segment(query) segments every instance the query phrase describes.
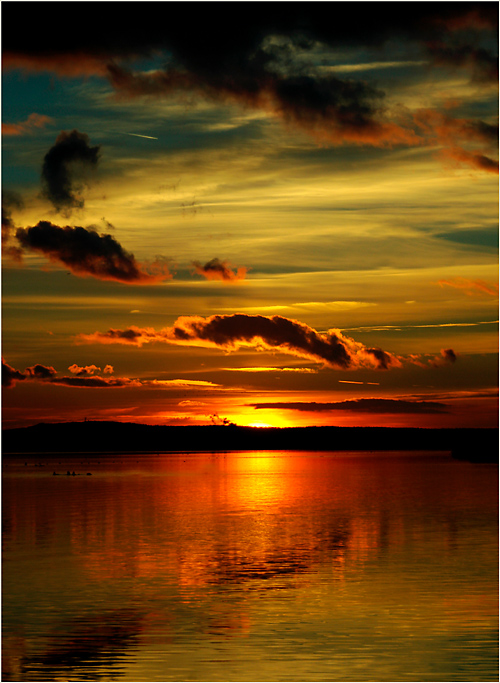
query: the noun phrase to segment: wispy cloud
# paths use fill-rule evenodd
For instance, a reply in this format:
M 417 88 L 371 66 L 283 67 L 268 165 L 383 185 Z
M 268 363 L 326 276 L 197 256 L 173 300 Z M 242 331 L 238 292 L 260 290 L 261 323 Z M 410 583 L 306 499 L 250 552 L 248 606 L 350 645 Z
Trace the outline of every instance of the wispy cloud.
M 447 286 L 464 291 L 465 294 L 470 295 L 481 293 L 484 293 L 493 296 L 498 296 L 499 291 L 498 284 L 494 283 L 488 283 L 480 279 L 473 279 L 459 277 L 449 280 L 439 280 L 438 283 L 442 288 Z
M 127 135 L 143 138 L 147 139 L 158 140 L 158 137 L 151 136 L 133 133 L 127 133 Z
M 313 368 L 296 367 L 286 367 L 264 366 L 256 366 L 254 367 L 225 367 L 220 369 L 227 371 L 253 373 L 263 373 L 270 372 L 277 373 L 281 372 L 288 373 L 311 374 L 317 374 L 317 370 Z

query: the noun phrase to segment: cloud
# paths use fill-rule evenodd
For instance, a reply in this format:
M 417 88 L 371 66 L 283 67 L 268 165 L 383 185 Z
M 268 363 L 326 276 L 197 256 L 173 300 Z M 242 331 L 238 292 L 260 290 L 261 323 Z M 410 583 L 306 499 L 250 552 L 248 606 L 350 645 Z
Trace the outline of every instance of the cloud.
M 444 361 L 452 363 L 455 363 L 457 359 L 457 356 L 453 349 L 449 348 L 450 349 L 442 349 L 441 351 L 441 355 Z
M 441 155 L 454 165 L 459 166 L 464 165 L 471 166 L 482 171 L 498 174 L 499 172 L 499 162 L 479 152 L 471 152 L 458 147 L 454 147 L 442 151 Z
M 160 388 L 167 387 L 181 387 L 185 388 L 189 387 L 198 388 L 210 388 L 219 387 L 220 385 L 210 381 L 200 380 L 179 379 L 167 380 L 142 380 L 141 383 L 144 386 Z
M 277 52 L 261 50 L 244 63 L 234 63 L 223 71 L 209 72 L 203 69 L 199 72 L 171 67 L 167 69 L 147 72 L 134 72 L 116 64 L 110 64 L 108 71 L 109 80 L 117 92 L 125 98 L 170 96 L 190 92 L 194 92 L 208 100 L 230 104 L 235 103 L 247 108 L 263 110 L 287 124 L 300 128 L 321 141 L 336 144 L 347 142 L 380 146 L 399 144 L 417 144 L 419 140 L 413 131 L 400 123 L 386 118 L 385 93 L 361 81 L 342 80 L 332 73 L 321 72 L 309 67 L 309 71 L 293 70 L 289 61 Z M 284 62 L 292 72 L 284 74 Z
M 47 116 L 35 113 L 31 113 L 25 121 L 17 123 L 2 123 L 2 136 L 18 136 L 30 133 L 37 129 L 42 128 L 53 123 L 53 119 Z
M 2 357 L 2 386 L 8 387 L 12 387 L 16 382 L 26 380 L 36 380 L 43 381 L 48 380 L 52 381 L 57 373 L 53 367 L 39 364 L 26 368 L 23 373 L 10 366 Z
M 78 376 L 89 376 L 101 371 L 101 369 L 95 365 L 85 366 L 79 366 L 76 364 L 72 364 L 74 365 L 69 366 L 68 370 L 72 373 Z
M 290 367 L 259 366 L 254 367 L 227 367 L 221 368 L 221 370 L 228 371 L 239 372 L 254 373 L 277 372 L 311 374 L 317 374 L 317 370 L 312 368 L 296 367 L 298 368 Z
M 88 135 L 75 130 L 70 132 L 62 131 L 57 138 L 55 143 L 45 155 L 42 167 L 42 193 L 53 205 L 58 212 L 70 213 L 72 209 L 83 207 L 84 203 L 81 193 L 83 186 L 87 184 L 91 173 L 96 169 L 100 156 L 100 146 L 90 147 Z
M 309 360 L 331 368 L 346 370 L 364 368 L 383 370 L 400 367 L 405 363 L 426 367 L 436 368 L 455 362 L 458 355 L 451 349 L 441 350 L 439 355 L 430 357 L 423 354 L 411 354 L 404 356 L 396 356 L 379 348 L 368 347 L 344 335 L 338 329 L 332 329 L 325 333 L 321 333 L 299 321 L 279 316 L 268 317 L 258 315 L 235 314 L 231 315 L 216 315 L 205 318 L 198 316 L 180 316 L 172 326 L 157 330 L 151 327 L 131 326 L 123 330 L 110 328 L 107 332 L 81 333 L 75 337 L 75 344 L 116 344 L 142 346 L 149 343 L 161 343 L 222 349 L 228 353 L 244 347 L 253 348 L 260 351 L 285 353 Z
M 51 72 L 63 77 L 104 76 L 106 72 L 106 64 L 111 55 L 106 55 L 105 59 L 78 52 L 69 53 L 38 54 L 26 52 L 19 50 L 7 50 L 2 56 L 2 65 L 5 70 L 17 69 L 30 73 Z
M 168 388 L 199 389 L 209 389 L 220 388 L 218 384 L 203 380 L 176 379 L 170 380 L 145 380 L 123 377 L 119 378 L 99 376 L 95 373 L 101 372 L 101 368 L 93 364 L 88 366 L 80 366 L 74 363 L 68 368 L 72 374 L 71 376 L 59 376 L 57 371 L 51 366 L 46 366 L 38 364 L 25 368 L 24 372 L 19 371 L 11 366 L 2 358 L 2 386 L 9 388 L 14 386 L 16 382 L 25 380 L 36 381 L 44 383 L 82 388 L 108 388 L 141 387 L 156 389 Z M 107 375 L 113 373 L 113 367 L 107 364 L 102 372 Z
M 111 329 L 103 333 L 81 334 L 76 337 L 76 343 L 125 344 L 140 346 L 146 343 L 159 342 L 178 345 L 192 345 L 233 351 L 243 347 L 249 347 L 264 351 L 279 352 L 289 354 L 319 363 L 332 368 L 349 369 L 364 367 L 383 369 L 401 366 L 400 360 L 393 355 L 378 348 L 369 348 L 344 335 L 338 330 L 330 330 L 326 333 L 320 333 L 299 321 L 279 316 L 268 317 L 257 315 L 233 314 L 235 315 L 216 315 L 206 318 L 198 316 L 186 316 L 178 318 L 172 327 L 157 331 L 153 328 L 142 328 L 132 326 L 124 330 Z
M 498 162 L 486 155 L 497 152 L 499 133 L 498 124 L 494 125 L 481 120 L 455 118 L 438 111 L 427 109 L 421 109 L 414 113 L 413 117 L 417 128 L 423 132 L 429 141 L 434 140 L 445 148 L 440 152 L 441 157 L 456 165 L 463 164 L 488 172 L 498 173 Z M 479 144 L 483 146 L 482 150 L 470 151 L 462 146 L 468 143 Z
M 451 280 L 439 280 L 438 283 L 441 287 L 446 286 L 452 287 L 464 291 L 468 296 L 478 292 L 482 292 L 494 296 L 498 296 L 498 284 L 494 283 L 491 284 L 479 279 L 474 280 L 467 278 L 458 277 Z
M 22 372 L 16 370 L 8 364 L 2 358 L 2 385 L 6 387 L 12 387 L 16 382 L 24 380 L 39 381 L 39 382 L 77 387 L 88 387 L 93 388 L 112 387 L 141 386 L 141 381 L 127 378 L 105 378 L 93 376 L 93 372 L 100 370 L 95 365 L 83 367 L 78 366 L 75 364 L 69 367 L 70 371 L 77 374 L 77 376 L 63 376 L 59 377 L 57 371 L 51 366 L 46 366 L 39 364 L 28 367 Z
M 25 375 L 29 378 L 34 378 L 43 380 L 50 379 L 54 378 L 57 372 L 52 366 L 45 366 L 38 364 L 34 365 L 25 369 Z
M 441 349 L 440 354 L 430 357 L 420 354 L 412 354 L 405 356 L 405 361 L 423 368 L 430 367 L 437 368 L 456 363 L 458 357 L 456 353 L 453 349 L 449 348 L 447 349 Z
M 40 221 L 37 225 L 26 228 L 18 228 L 15 234 L 19 244 L 23 249 L 44 254 L 49 260 L 63 265 L 76 275 L 85 277 L 90 276 L 103 280 L 110 280 L 133 284 L 153 284 L 171 277 L 166 265 L 157 261 L 147 269 L 145 265 L 137 262 L 133 254 L 127 251 L 109 234 L 101 235 L 94 230 L 82 227 L 58 226 L 47 221 Z
M 498 83 L 499 72 L 498 69 L 498 56 L 492 53 L 490 50 L 467 43 L 451 44 L 441 41 L 435 41 L 428 44 L 428 50 L 435 64 L 451 67 L 454 69 L 466 67 L 470 71 L 472 83 L 480 84 L 493 84 Z
M 204 276 L 208 280 L 220 280 L 228 282 L 235 282 L 243 280 L 245 277 L 248 269 L 245 267 L 239 267 L 236 272 L 231 269 L 227 261 L 221 261 L 217 258 L 214 258 L 203 265 L 198 261 L 193 261 L 192 263 L 197 273 Z
M 256 409 L 279 409 L 294 410 L 306 412 L 334 411 L 339 410 L 355 412 L 382 414 L 435 414 L 448 412 L 448 406 L 442 403 L 429 401 L 411 401 L 396 399 L 368 398 L 364 399 L 355 399 L 336 402 L 284 402 L 247 404 Z
M 12 215 L 12 209 L 22 209 L 24 205 L 21 196 L 17 193 L 9 191 L 2 191 L 2 218 L 1 237 L 2 251 L 3 255 L 9 256 L 15 260 L 20 261 L 22 258 L 22 253 L 19 248 L 11 244 L 11 239 L 16 228 Z
M 416 52 L 440 67 L 468 69 L 476 83 L 498 82 L 497 58 L 491 47 L 496 44 L 498 35 L 498 12 L 494 3 L 413 3 L 410 18 L 405 3 L 392 3 L 387 11 L 378 3 L 342 3 L 342 17 L 332 17 L 331 7 L 324 3 L 289 3 L 286 13 L 279 4 L 267 4 L 263 10 L 242 14 L 238 4 L 225 3 L 220 7 L 199 3 L 194 14 L 189 2 L 176 6 L 176 21 L 172 21 L 167 5 L 156 5 L 154 20 L 137 12 L 133 3 L 126 3 L 109 16 L 100 16 L 100 35 L 85 29 L 78 3 L 67 11 L 67 20 L 72 29 L 68 36 L 62 35 L 56 16 L 47 22 L 47 10 L 30 5 L 31 29 L 24 24 L 21 40 L 16 31 L 6 31 L 3 40 L 3 65 L 5 69 L 50 70 L 62 76 L 106 75 L 117 94 L 123 97 L 164 96 L 195 94 L 216 102 L 237 103 L 245 107 L 261 110 L 330 144 L 357 143 L 373 145 L 419 144 L 418 136 L 407 123 L 388 111 L 384 92 L 360 80 L 347 80 L 313 67 L 312 62 L 319 49 L 341 54 L 345 47 L 383 48 L 389 39 L 407 48 L 414 62 Z M 163 58 L 165 66 L 155 71 L 135 72 L 130 65 L 135 58 Z M 24 17 L 17 3 L 9 3 L 4 12 L 4 25 L 18 26 Z
M 2 387 L 12 387 L 18 381 L 22 381 L 26 379 L 26 375 L 15 369 L 7 363 L 6 363 L 2 357 Z
M 49 381 L 53 384 L 56 384 L 75 387 L 102 388 L 131 387 L 129 386 L 138 387 L 143 385 L 139 380 L 127 378 L 106 378 L 94 376 L 65 376 L 61 377 L 55 377 Z

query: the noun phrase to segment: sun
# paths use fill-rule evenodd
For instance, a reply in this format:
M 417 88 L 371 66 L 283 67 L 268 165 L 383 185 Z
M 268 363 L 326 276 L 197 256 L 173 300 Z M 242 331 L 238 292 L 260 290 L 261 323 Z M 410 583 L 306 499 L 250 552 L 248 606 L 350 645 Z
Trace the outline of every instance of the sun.
M 271 411 L 261 410 L 259 415 L 255 416 L 255 410 L 242 409 L 238 414 L 234 414 L 231 418 L 237 425 L 258 428 L 281 428 L 294 426 L 282 411 L 276 410 Z

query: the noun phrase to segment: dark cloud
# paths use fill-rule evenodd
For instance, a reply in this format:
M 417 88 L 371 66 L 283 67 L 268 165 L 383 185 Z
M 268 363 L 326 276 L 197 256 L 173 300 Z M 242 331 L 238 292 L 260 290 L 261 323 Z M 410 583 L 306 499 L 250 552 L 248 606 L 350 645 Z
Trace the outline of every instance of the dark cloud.
M 171 277 L 165 264 L 153 264 L 149 273 L 144 265 L 137 262 L 133 254 L 127 251 L 109 234 L 101 235 L 94 230 L 82 227 L 58 226 L 46 221 L 40 221 L 37 225 L 26 228 L 18 228 L 16 232 L 17 241 L 23 249 L 42 253 L 52 261 L 64 265 L 73 273 L 80 276 L 90 276 L 103 280 L 111 280 L 134 284 L 152 284 Z
M 203 71 L 217 70 L 254 52 L 266 36 L 275 35 L 291 37 L 305 46 L 315 41 L 343 46 L 361 42 L 367 45 L 381 45 L 388 40 L 401 39 L 426 43 L 452 37 L 456 44 L 466 44 L 464 30 L 489 31 L 495 34 L 498 23 L 498 7 L 493 2 L 419 2 L 405 3 L 383 2 L 341 2 L 334 4 L 301 1 L 290 3 L 285 12 L 281 2 L 267 2 L 264 6 L 248 3 L 175 3 L 131 2 L 122 4 L 117 12 L 115 3 L 100 2 L 99 31 L 90 32 L 83 20 L 84 4 L 79 2 L 72 3 L 65 8 L 65 16 L 71 31 L 60 31 L 60 6 L 57 2 L 29 3 L 29 23 L 25 21 L 26 9 L 21 3 L 6 3 L 2 13 L 4 26 L 23 26 L 23 32 L 3 31 L 3 53 L 8 66 L 60 69 L 64 73 L 101 73 L 103 63 L 132 57 L 151 56 L 163 49 L 168 51 L 172 58 L 190 70 Z M 171 14 L 175 7 L 175 21 Z
M 243 280 L 245 278 L 248 268 L 242 267 L 237 268 L 236 272 L 232 270 L 227 261 L 222 261 L 217 258 L 214 258 L 203 265 L 198 261 L 193 261 L 192 264 L 198 274 L 203 275 L 208 280 L 220 280 L 228 282 L 235 282 Z
M 442 349 L 441 352 L 441 356 L 445 362 L 451 363 L 455 363 L 457 359 L 457 355 L 453 349 L 449 348 L 447 349 Z
M 411 401 L 396 399 L 367 399 L 355 399 L 337 402 L 283 402 L 248 404 L 254 409 L 283 409 L 307 412 L 335 411 L 340 410 L 344 411 L 381 414 L 435 414 L 448 412 L 448 406 L 442 403 L 429 401 Z
M 443 65 L 454 69 L 464 67 L 468 68 L 471 74 L 472 81 L 476 83 L 493 84 L 498 83 L 499 74 L 498 61 L 498 56 L 494 54 L 489 50 L 468 43 L 456 45 L 439 42 L 428 44 L 429 52 L 433 59 L 436 65 Z
M 44 380 L 48 379 L 52 379 L 58 372 L 51 366 L 45 366 L 38 364 L 34 365 L 25 369 L 25 375 L 29 378 L 34 378 Z
M 205 318 L 198 316 L 180 316 L 172 326 L 159 330 L 134 326 L 124 329 L 110 329 L 106 332 L 76 335 L 75 341 L 79 344 L 117 344 L 141 346 L 148 343 L 158 343 L 215 348 L 231 351 L 246 347 L 269 352 L 281 352 L 310 360 L 332 368 L 349 370 L 365 367 L 380 370 L 402 367 L 403 363 L 413 364 L 423 368 L 438 367 L 454 362 L 457 357 L 453 349 L 442 350 L 439 356 L 430 357 L 420 354 L 411 354 L 404 357 L 394 355 L 379 348 L 368 347 L 334 329 L 321 333 L 299 321 L 279 316 L 269 316 L 234 314 L 230 315 L 215 315 Z
M 97 374 L 102 372 L 105 376 L 113 373 L 112 365 L 106 365 L 103 370 L 96 365 L 82 366 L 74 364 L 68 368 L 72 374 L 71 376 L 59 376 L 57 371 L 52 367 L 38 364 L 25 368 L 24 372 L 19 371 L 12 367 L 2 359 L 2 386 L 9 388 L 14 386 L 16 382 L 26 380 L 47 384 L 83 388 L 123 388 L 127 387 L 165 390 L 169 388 L 175 389 L 180 387 L 184 390 L 193 389 L 217 389 L 220 385 L 208 381 L 184 379 L 158 380 L 142 380 L 134 378 L 101 376 Z
M 99 377 L 93 374 L 101 369 L 94 365 L 82 367 L 75 364 L 69 367 L 70 371 L 76 373 L 76 376 L 59 376 L 56 370 L 51 366 L 46 366 L 39 364 L 28 367 L 22 373 L 12 367 L 2 359 L 2 386 L 7 387 L 13 387 L 16 382 L 26 380 L 35 381 L 52 384 L 77 387 L 100 388 L 125 387 L 131 386 L 133 387 L 142 386 L 141 380 L 126 378 Z M 109 374 L 111 366 L 106 366 L 104 372 Z
M 127 378 L 106 378 L 94 376 L 64 376 L 62 377 L 56 377 L 51 380 L 52 384 L 64 385 L 74 387 L 101 388 L 110 388 L 134 386 L 141 386 L 141 381 Z
M 5 362 L 2 357 L 2 386 L 11 387 L 18 381 L 27 380 L 38 380 L 43 381 L 47 380 L 52 381 L 57 372 L 53 367 L 39 364 L 25 368 L 24 372 L 21 372 L 15 369 Z
M 81 193 L 83 186 L 88 183 L 89 177 L 96 168 L 99 160 L 100 150 L 99 146 L 90 147 L 88 135 L 75 130 L 70 132 L 62 131 L 57 138 L 55 143 L 47 153 L 44 158 L 41 177 L 43 189 L 42 193 L 54 206 L 57 211 L 68 213 L 73 209 L 83 207 L 84 203 Z
M 401 366 L 400 362 L 395 356 L 380 349 L 366 347 L 336 330 L 320 333 L 299 321 L 279 316 L 268 317 L 256 315 L 235 314 L 233 315 L 216 315 L 206 318 L 198 316 L 186 316 L 178 318 L 172 327 L 157 331 L 152 328 L 141 328 L 133 326 L 124 330 L 111 329 L 106 333 L 82 334 L 77 337 L 77 342 L 90 343 L 113 344 L 117 343 L 141 346 L 146 343 L 159 342 L 172 344 L 214 347 L 230 351 L 246 346 L 260 350 L 285 353 L 317 362 L 333 368 L 349 369 L 359 367 L 369 367 L 377 369 L 384 369 Z
M 2 386 L 7 387 L 12 387 L 17 381 L 21 381 L 26 379 L 26 375 L 15 369 L 7 363 L 6 363 L 2 357 Z
M 244 63 L 236 62 L 220 71 L 188 71 L 171 66 L 163 70 L 144 73 L 137 73 L 120 65 L 110 64 L 108 72 L 110 81 L 117 92 L 126 97 L 151 96 L 166 96 L 193 91 L 209 100 L 226 103 L 237 103 L 245 107 L 264 110 L 288 124 L 301 128 L 321 140 L 334 144 L 341 144 L 345 141 L 375 145 L 406 144 L 417 144 L 418 138 L 412 130 L 385 117 L 384 92 L 360 81 L 343 80 L 332 74 L 322 72 L 310 66 L 307 70 L 287 64 L 288 74 L 272 52 L 266 52 L 266 58 L 253 55 Z
M 337 144 L 347 141 L 368 144 L 418 144 L 418 137 L 404 122 L 388 118 L 384 92 L 362 81 L 344 79 L 297 59 L 297 47 L 305 54 L 320 43 L 337 50 L 345 46 L 382 46 L 389 40 L 418 47 L 437 64 L 471 69 L 473 78 L 484 82 L 494 79 L 495 56 L 488 47 L 481 44 L 483 37 L 496 40 L 498 20 L 495 3 L 395 3 L 391 2 L 334 4 L 298 2 L 290 3 L 284 12 L 282 3 L 272 2 L 263 6 L 235 3 L 176 3 L 174 22 L 171 15 L 171 4 L 160 3 L 125 3 L 118 11 L 110 3 L 100 3 L 100 35 L 78 28 L 81 17 L 80 3 L 74 3 L 65 10 L 74 18 L 69 36 L 58 30 L 56 3 L 44 3 L 43 9 L 32 5 L 30 26 L 44 25 L 44 31 L 27 30 L 20 39 L 16 32 L 6 31 L 4 37 L 4 68 L 47 69 L 66 76 L 87 73 L 106 74 L 116 91 L 127 97 L 168 95 L 193 92 L 215 101 L 236 102 L 248 107 L 266 110 L 288 124 L 298 126 L 322 140 Z M 160 70 L 137 73 L 129 65 L 135 57 L 164 55 L 164 65 Z M 9 3 L 3 13 L 5 25 L 19 25 L 17 3 Z

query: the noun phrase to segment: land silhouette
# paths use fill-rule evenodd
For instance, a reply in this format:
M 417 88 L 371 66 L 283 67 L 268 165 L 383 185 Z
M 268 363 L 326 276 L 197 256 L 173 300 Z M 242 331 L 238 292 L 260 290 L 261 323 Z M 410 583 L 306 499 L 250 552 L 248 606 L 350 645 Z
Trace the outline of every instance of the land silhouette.
M 22 428 L 4 429 L 2 433 L 2 450 L 4 454 L 29 453 L 66 453 L 167 452 L 257 450 L 364 451 L 407 450 L 450 451 L 454 457 L 475 462 L 499 462 L 499 429 L 460 428 L 446 429 L 372 427 L 313 427 L 267 428 L 245 427 L 232 424 L 197 426 L 171 426 L 87 420 L 83 422 L 53 423 L 42 423 Z

